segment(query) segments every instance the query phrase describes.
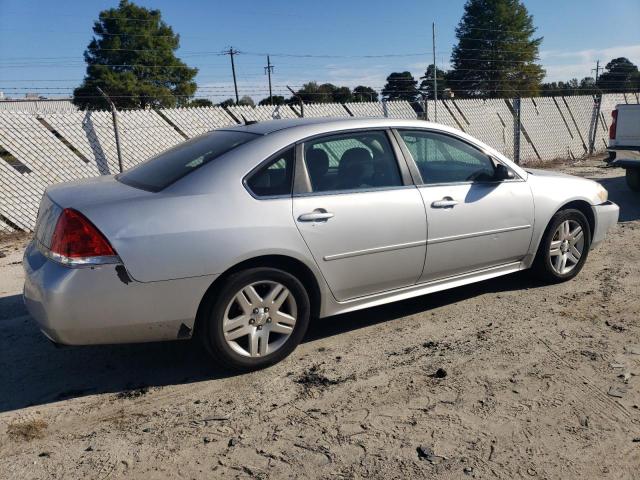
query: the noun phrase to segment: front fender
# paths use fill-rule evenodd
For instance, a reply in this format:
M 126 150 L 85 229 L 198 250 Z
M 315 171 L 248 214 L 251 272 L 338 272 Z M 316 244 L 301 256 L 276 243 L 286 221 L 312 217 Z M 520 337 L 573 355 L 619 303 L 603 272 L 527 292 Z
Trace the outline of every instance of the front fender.
M 535 215 L 531 246 L 527 256 L 524 260 L 525 266 L 528 267 L 532 264 L 544 233 L 552 218 L 556 213 L 570 204 L 581 203 L 594 218 L 593 208 L 603 202 L 598 195 L 602 187 L 596 182 L 583 178 L 546 171 L 530 170 L 527 181 L 531 188 L 534 200 Z

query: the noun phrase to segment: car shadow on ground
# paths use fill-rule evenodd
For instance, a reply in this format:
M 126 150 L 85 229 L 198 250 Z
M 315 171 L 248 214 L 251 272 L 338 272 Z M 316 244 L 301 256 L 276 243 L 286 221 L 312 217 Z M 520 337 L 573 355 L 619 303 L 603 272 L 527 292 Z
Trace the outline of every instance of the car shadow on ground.
M 26 312 L 19 295 L 0 298 L 0 412 L 4 412 L 92 394 L 124 392 L 140 388 L 192 383 L 223 378 L 234 374 L 212 364 L 204 349 L 194 340 L 188 341 L 124 345 L 56 347 L 41 334 L 34 321 Z M 304 342 L 310 342 L 422 312 L 487 293 L 534 288 L 541 286 L 524 272 L 483 282 L 356 312 L 313 321 Z
M 233 374 L 213 365 L 204 351 L 196 341 L 141 344 L 74 347 L 57 348 L 43 336 L 27 313 L 19 295 L 0 298 L 0 412 L 8 411 L 93 394 L 122 392 L 138 388 L 192 383 L 223 378 Z M 540 287 L 525 271 L 491 280 L 386 305 L 314 321 L 311 325 L 304 342 L 310 342 L 423 312 L 480 295 L 511 290 L 523 290 Z M 611 178 L 593 178 L 607 188 L 611 200 L 620 206 L 620 223 L 640 219 L 640 194 L 630 191 L 623 176 Z
M 628 222 L 640 219 L 640 192 L 634 192 L 628 187 L 624 176 L 610 178 L 592 178 L 608 190 L 609 194 L 609 199 L 615 203 L 620 207 L 619 222 Z

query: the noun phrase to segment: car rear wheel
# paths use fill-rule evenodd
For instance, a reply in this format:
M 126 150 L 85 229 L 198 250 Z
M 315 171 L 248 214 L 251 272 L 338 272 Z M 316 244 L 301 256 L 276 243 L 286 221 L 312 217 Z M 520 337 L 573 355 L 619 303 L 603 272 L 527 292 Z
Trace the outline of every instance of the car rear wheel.
M 578 210 L 568 209 L 556 213 L 549 224 L 540 243 L 533 268 L 538 277 L 547 282 L 555 283 L 565 281 L 573 278 L 580 272 L 587 258 L 591 241 L 590 226 L 584 214 Z
M 245 270 L 231 275 L 220 289 L 214 292 L 208 311 L 203 319 L 202 337 L 208 350 L 214 358 L 228 368 L 236 370 L 252 370 L 267 367 L 283 359 L 293 351 L 303 338 L 308 326 L 310 309 L 309 297 L 303 285 L 295 276 L 278 269 L 261 267 Z

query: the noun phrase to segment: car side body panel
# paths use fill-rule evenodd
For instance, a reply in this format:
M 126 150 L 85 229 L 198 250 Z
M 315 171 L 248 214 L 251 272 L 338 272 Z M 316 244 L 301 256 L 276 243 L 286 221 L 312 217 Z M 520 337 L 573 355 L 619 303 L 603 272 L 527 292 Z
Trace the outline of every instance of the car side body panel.
M 47 335 L 55 341 L 72 344 L 162 340 L 188 338 L 192 330 L 197 310 L 206 291 L 219 276 L 243 261 L 264 256 L 283 255 L 303 263 L 314 274 L 320 293 L 319 317 L 342 313 L 453 287 L 513 272 L 530 266 L 545 228 L 554 213 L 571 201 L 580 200 L 591 206 L 596 218 L 594 240 L 601 241 L 606 230 L 617 221 L 617 207 L 599 200 L 597 184 L 588 180 L 531 171 L 531 175 L 496 151 L 469 136 L 448 127 L 416 120 L 366 119 L 303 119 L 299 120 L 269 122 L 233 128 L 260 134 L 258 138 L 231 151 L 159 192 L 152 193 L 124 185 L 112 177 L 104 177 L 50 187 L 46 195 L 60 208 L 72 207 L 80 211 L 105 235 L 120 257 L 122 264 L 85 268 L 64 267 L 43 257 L 35 241 L 25 252 L 25 300 L 30 311 Z M 432 129 L 453 134 L 465 139 L 506 164 L 530 187 L 533 197 L 534 218 L 530 245 L 521 260 L 516 253 L 506 255 L 504 265 L 480 264 L 472 271 L 457 270 L 445 272 L 446 278 L 419 278 L 424 262 L 424 246 L 412 245 L 402 255 L 411 253 L 408 264 L 411 270 L 402 281 L 381 282 L 371 281 L 371 288 L 360 290 L 348 284 L 376 274 L 377 263 L 352 276 L 349 266 L 335 273 L 344 280 L 340 295 L 333 295 L 319 265 L 296 225 L 293 196 L 256 198 L 244 187 L 243 178 L 272 155 L 309 137 L 346 130 L 396 128 Z M 422 242 L 426 224 L 417 207 L 408 232 L 409 242 Z M 352 245 L 334 246 L 336 251 L 327 249 L 326 255 L 352 253 Z M 391 245 L 401 241 L 391 236 L 385 240 Z M 410 186 L 405 189 L 419 195 L 419 188 Z M 389 246 L 370 242 L 369 248 Z M 366 228 L 357 234 L 368 235 Z M 392 228 L 402 228 L 401 221 Z M 368 222 L 377 222 L 374 215 Z

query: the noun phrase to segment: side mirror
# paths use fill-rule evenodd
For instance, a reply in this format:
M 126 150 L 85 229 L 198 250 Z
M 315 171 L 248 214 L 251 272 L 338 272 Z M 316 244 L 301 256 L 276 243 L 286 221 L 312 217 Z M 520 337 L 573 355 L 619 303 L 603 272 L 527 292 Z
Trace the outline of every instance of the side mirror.
M 502 163 L 498 163 L 495 168 L 494 176 L 494 180 L 500 181 L 504 180 L 513 179 L 515 178 L 515 174 L 509 169 L 504 165 Z

